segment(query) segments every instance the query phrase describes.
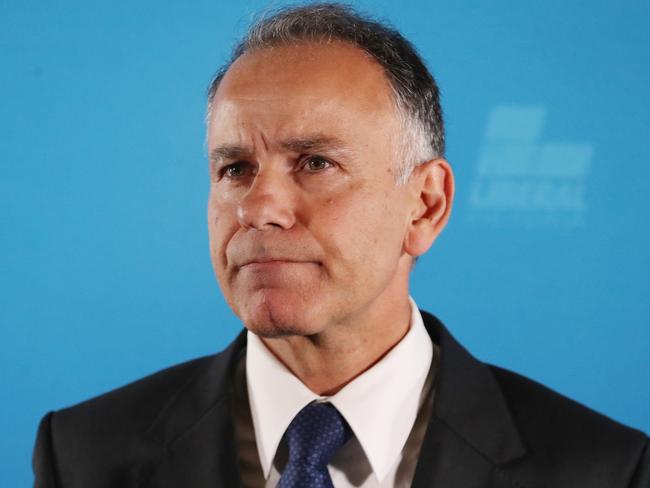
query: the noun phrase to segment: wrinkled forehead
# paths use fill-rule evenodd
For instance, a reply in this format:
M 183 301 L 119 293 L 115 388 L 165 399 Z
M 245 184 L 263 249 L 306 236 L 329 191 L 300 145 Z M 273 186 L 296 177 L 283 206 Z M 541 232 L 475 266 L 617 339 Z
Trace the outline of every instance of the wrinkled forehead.
M 360 96 L 363 92 L 382 93 L 390 94 L 390 86 L 382 67 L 370 55 L 353 45 L 341 42 L 321 43 L 304 43 L 263 48 L 254 50 L 245 54 L 236 60 L 227 71 L 218 90 L 222 92 L 226 89 L 249 90 L 271 89 L 275 86 L 289 84 L 295 90 L 323 88 L 329 87 L 338 91 L 357 91 Z M 264 78 L 255 78 L 251 76 L 264 74 Z
M 209 121 L 211 125 L 228 115 L 243 111 L 254 117 L 282 114 L 299 120 L 314 114 L 324 118 L 328 112 L 337 117 L 344 117 L 366 123 L 371 119 L 382 120 L 395 117 L 397 113 L 391 87 L 381 66 L 368 54 L 356 47 L 345 43 L 334 42 L 327 44 L 305 43 L 259 49 L 245 54 L 235 61 L 224 76 L 214 96 Z

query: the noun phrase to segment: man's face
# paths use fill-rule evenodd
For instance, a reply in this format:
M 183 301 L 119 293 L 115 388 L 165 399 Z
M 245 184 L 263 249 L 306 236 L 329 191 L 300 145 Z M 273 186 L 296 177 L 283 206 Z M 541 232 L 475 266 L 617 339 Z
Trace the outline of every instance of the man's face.
M 291 334 L 309 335 L 359 320 L 375 305 L 407 292 L 410 256 L 404 252 L 404 240 L 412 215 L 413 200 L 406 188 L 395 184 L 400 128 L 389 85 L 380 66 L 359 49 L 339 42 L 327 45 L 305 44 L 265 49 L 246 54 L 232 65 L 215 95 L 208 133 L 211 181 L 208 215 L 211 253 L 214 269 L 226 300 L 249 330 L 268 337 Z

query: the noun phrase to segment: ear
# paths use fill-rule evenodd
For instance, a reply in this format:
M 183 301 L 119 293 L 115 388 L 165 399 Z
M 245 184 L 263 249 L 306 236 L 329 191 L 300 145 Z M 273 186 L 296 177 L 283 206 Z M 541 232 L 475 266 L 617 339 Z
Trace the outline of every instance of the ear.
M 404 243 L 404 249 L 406 253 L 414 257 L 424 254 L 431 246 L 446 225 L 450 215 L 454 194 L 454 179 L 452 170 L 448 162 L 443 159 L 436 159 L 417 165 L 407 185 L 412 185 L 413 208 Z

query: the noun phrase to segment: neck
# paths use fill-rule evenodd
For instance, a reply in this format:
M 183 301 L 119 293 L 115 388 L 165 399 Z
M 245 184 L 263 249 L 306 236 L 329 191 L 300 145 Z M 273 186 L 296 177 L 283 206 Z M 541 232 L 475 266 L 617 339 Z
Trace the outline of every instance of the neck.
M 384 297 L 379 297 L 363 312 L 318 334 L 307 336 L 292 336 L 276 338 L 262 338 L 265 345 L 280 361 L 314 393 L 324 396 L 333 395 L 355 378 L 371 367 L 393 348 L 406 334 L 409 329 L 411 312 L 407 292 L 389 301 Z

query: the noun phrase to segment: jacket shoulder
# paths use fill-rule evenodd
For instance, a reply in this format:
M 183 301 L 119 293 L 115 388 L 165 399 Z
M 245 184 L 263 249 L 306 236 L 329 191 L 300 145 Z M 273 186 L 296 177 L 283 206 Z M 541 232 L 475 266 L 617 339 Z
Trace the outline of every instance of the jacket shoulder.
M 219 354 L 195 359 L 166 368 L 120 387 L 72 406 L 55 412 L 57 427 L 62 428 L 69 422 L 74 424 L 75 431 L 83 430 L 84 425 L 91 429 L 102 428 L 96 421 L 100 420 L 113 432 L 116 427 L 142 422 L 152 421 L 152 416 L 157 414 L 167 401 L 175 396 L 185 385 L 189 381 L 215 361 L 219 361 Z
M 194 383 L 202 381 L 209 372 L 225 370 L 227 362 L 225 352 L 217 354 L 196 359 L 167 368 L 121 387 L 67 408 L 47 414 L 41 423 L 34 455 L 34 464 L 38 479 L 44 477 L 42 466 L 49 466 L 47 475 L 57 479 L 61 486 L 87 486 L 88 481 L 99 475 L 106 477 L 106 473 L 113 473 L 111 479 L 104 479 L 97 486 L 129 486 L 130 467 L 151 456 L 161 452 L 162 445 L 149 434 L 149 430 L 159 416 L 180 396 L 189 389 L 202 388 Z
M 514 420 L 526 446 L 527 454 L 522 466 L 532 462 L 536 467 L 537 485 L 545 473 L 553 473 L 563 479 L 576 481 L 573 486 L 627 486 L 641 460 L 648 445 L 648 438 L 643 432 L 626 426 L 519 374 L 494 366 L 490 366 L 507 402 Z M 585 479 L 596 475 L 592 485 L 585 484 Z

